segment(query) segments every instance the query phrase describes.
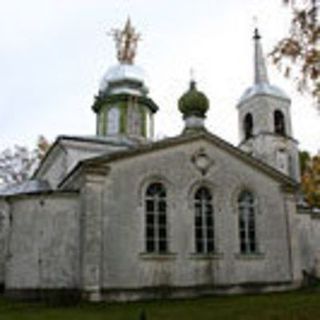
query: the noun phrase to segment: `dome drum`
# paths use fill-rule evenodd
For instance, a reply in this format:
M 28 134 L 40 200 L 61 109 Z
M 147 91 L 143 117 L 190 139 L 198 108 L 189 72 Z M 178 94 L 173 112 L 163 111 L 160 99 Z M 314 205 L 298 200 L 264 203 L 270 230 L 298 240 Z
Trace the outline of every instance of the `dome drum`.
M 92 108 L 95 113 L 99 112 L 99 111 L 103 105 L 121 102 L 128 102 L 131 98 L 132 100 L 132 95 L 128 94 L 113 94 L 115 95 L 101 96 L 97 96 L 95 97 L 95 101 L 92 107 Z M 150 109 L 152 113 L 156 113 L 157 112 L 159 108 L 156 104 L 151 98 L 144 96 L 137 96 L 135 99 L 136 102 L 145 105 Z

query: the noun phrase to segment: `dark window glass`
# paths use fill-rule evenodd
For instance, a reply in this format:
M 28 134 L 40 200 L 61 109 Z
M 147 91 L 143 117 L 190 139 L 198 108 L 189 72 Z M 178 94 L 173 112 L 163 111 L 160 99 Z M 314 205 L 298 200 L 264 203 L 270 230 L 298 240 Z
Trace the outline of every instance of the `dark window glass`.
M 164 214 L 162 214 L 158 216 L 159 221 L 158 219 L 158 221 L 160 225 L 166 225 L 166 215 Z
M 255 252 L 256 250 L 256 246 L 255 242 L 250 242 L 250 250 L 251 252 Z
M 155 248 L 155 242 L 152 240 L 147 240 L 146 243 L 146 251 L 149 252 L 154 252 Z
M 166 240 L 160 240 L 159 243 L 159 247 L 158 251 L 159 253 L 163 253 L 167 252 L 167 244 Z
M 285 119 L 284 115 L 280 110 L 276 110 L 274 113 L 274 123 L 275 133 L 282 135 L 286 135 L 285 123 Z
M 213 230 L 212 228 L 208 228 L 207 231 L 207 238 L 209 239 L 213 239 L 213 233 L 214 235 Z
M 149 228 L 151 227 L 147 227 L 146 232 L 146 236 L 148 240 L 149 238 L 151 242 L 152 241 L 154 237 L 154 229 L 153 227 Z
M 160 228 L 159 231 L 159 239 L 164 239 L 165 241 L 166 237 L 166 228 Z
M 253 118 L 251 114 L 249 113 L 245 115 L 244 121 L 244 125 L 245 139 L 248 139 L 252 137 L 253 135 Z
M 153 218 L 155 218 L 154 214 L 147 214 L 146 217 L 146 224 L 148 225 L 153 224 L 155 219 Z
M 202 242 L 203 235 L 202 228 L 197 228 L 195 229 L 196 235 L 196 239 L 200 241 L 201 240 Z
M 154 202 L 151 200 L 147 200 L 146 203 L 146 208 L 147 212 L 153 212 L 154 210 Z
M 203 253 L 203 242 L 201 240 L 197 240 L 199 241 L 196 241 L 196 252 L 199 253 Z
M 208 215 L 206 218 L 206 222 L 208 226 L 212 226 L 213 224 L 213 216 L 212 215 Z
M 207 252 L 210 253 L 214 252 L 214 244 L 213 240 L 209 240 L 207 246 Z
M 160 200 L 162 201 L 159 201 L 158 206 L 158 211 L 160 212 L 164 212 L 165 214 L 166 210 L 166 202 L 164 200 Z

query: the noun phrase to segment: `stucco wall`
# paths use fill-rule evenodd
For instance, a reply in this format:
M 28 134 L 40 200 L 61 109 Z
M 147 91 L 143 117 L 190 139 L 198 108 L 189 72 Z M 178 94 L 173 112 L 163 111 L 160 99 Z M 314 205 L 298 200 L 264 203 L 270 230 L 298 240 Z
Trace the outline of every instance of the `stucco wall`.
M 5 199 L 0 197 L 0 285 L 4 285 L 5 271 L 5 265 L 7 253 L 7 240 L 9 221 L 9 206 L 6 200 Z
M 294 258 L 290 256 L 289 242 L 287 210 L 294 210 L 294 206 L 286 206 L 279 183 L 223 150 L 205 141 L 182 145 L 109 164 L 110 172 L 104 187 L 102 212 L 103 216 L 102 233 L 103 231 L 102 287 L 106 289 L 119 288 L 132 288 L 162 286 L 176 286 L 229 285 L 247 283 L 266 283 L 291 282 L 292 278 L 292 265 Z M 144 209 L 143 194 L 149 182 L 162 181 L 167 188 L 169 241 L 170 255 L 160 256 L 146 254 L 144 246 Z M 197 186 L 202 184 L 209 186 L 213 193 L 217 255 L 211 258 L 195 255 L 193 230 L 194 220 L 192 198 Z M 256 217 L 256 224 L 259 249 L 259 254 L 249 257 L 239 255 L 237 200 L 238 193 L 245 188 L 252 190 L 256 194 L 258 201 L 258 211 Z M 190 159 L 201 147 L 214 162 L 208 173 L 204 176 L 197 170 Z
M 288 286 L 299 281 L 301 275 L 292 223 L 296 208 L 292 194 L 284 192 L 279 181 L 218 145 L 203 139 L 126 158 L 121 158 L 107 164 L 104 169 L 84 171 L 83 185 L 79 194 L 58 192 L 51 194 L 17 196 L 10 198 L 11 224 L 5 276 L 7 290 L 81 288 L 92 299 L 100 300 L 99 293 L 101 289 L 105 292 L 123 289 L 124 299 L 128 298 L 125 293 L 127 289 L 182 288 L 204 288 L 209 287 L 224 288 L 246 286 L 270 286 L 274 290 L 280 286 Z M 168 254 L 151 254 L 145 252 L 145 224 L 144 193 L 149 183 L 161 181 L 167 189 L 167 209 L 169 249 Z M 198 187 L 203 185 L 207 186 L 213 195 L 216 252 L 212 256 L 195 254 L 193 196 Z M 256 228 L 258 252 L 251 255 L 240 255 L 237 201 L 239 193 L 245 189 L 252 191 L 257 198 Z M 195 165 L 194 158 L 201 151 L 211 160 L 211 166 L 205 175 Z M 0 208 L 7 208 L 7 203 L 0 203 Z
M 306 272 L 315 276 L 320 277 L 320 217 L 314 217 L 310 214 L 304 214 L 297 214 L 296 219 L 297 228 L 299 243 L 299 251 L 301 262 L 301 266 Z
M 79 236 L 78 195 L 67 193 L 61 194 L 22 196 L 10 199 L 12 216 L 9 237 L 8 259 L 6 269 L 6 289 L 24 289 L 75 288 L 79 285 Z

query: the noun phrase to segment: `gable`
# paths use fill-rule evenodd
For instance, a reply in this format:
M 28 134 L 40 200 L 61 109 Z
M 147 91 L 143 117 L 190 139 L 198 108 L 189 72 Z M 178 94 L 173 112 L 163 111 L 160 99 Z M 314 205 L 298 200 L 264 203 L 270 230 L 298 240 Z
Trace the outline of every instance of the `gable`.
M 119 143 L 115 143 L 111 140 L 103 139 L 96 137 L 66 136 L 59 136 L 46 155 L 44 159 L 43 159 L 34 175 L 34 178 L 48 181 L 54 189 L 76 165 L 81 161 L 95 157 L 96 157 L 102 154 L 108 154 L 112 152 L 115 152 L 129 148 L 129 145 L 124 142 L 123 144 Z
M 212 169 L 217 170 L 224 170 L 229 173 L 230 168 L 234 168 L 234 172 L 238 172 L 240 168 L 244 172 L 248 172 L 249 175 L 259 175 L 291 188 L 296 188 L 297 184 L 294 180 L 262 162 L 250 156 L 239 149 L 219 138 L 206 132 L 184 135 L 173 138 L 166 139 L 161 141 L 144 145 L 134 149 L 115 153 L 110 155 L 98 157 L 81 162 L 59 186 L 64 187 L 68 184 L 67 182 L 75 173 L 90 167 L 108 166 L 114 168 L 128 167 L 133 168 L 139 163 L 143 163 L 143 167 L 152 167 L 155 172 L 161 162 L 166 167 L 172 167 L 174 163 L 181 161 L 188 163 L 189 169 L 193 168 L 202 175 L 207 175 L 201 171 L 206 171 L 206 168 L 202 169 L 197 168 L 195 161 L 203 152 L 206 159 L 210 162 L 208 171 Z

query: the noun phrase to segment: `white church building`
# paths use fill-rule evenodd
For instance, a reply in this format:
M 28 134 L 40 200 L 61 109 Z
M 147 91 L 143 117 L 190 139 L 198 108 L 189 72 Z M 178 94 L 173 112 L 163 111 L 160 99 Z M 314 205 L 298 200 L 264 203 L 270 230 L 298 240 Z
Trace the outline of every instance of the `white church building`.
M 90 301 L 122 301 L 143 299 L 192 297 L 211 294 L 279 291 L 297 288 L 302 285 L 304 275 L 320 276 L 320 216 L 299 204 L 299 168 L 298 145 L 293 135 L 290 111 L 290 98 L 280 89 L 269 82 L 258 30 L 254 35 L 254 82 L 243 94 L 236 106 L 239 117 L 240 144 L 234 146 L 209 131 L 204 125 L 210 102 L 191 80 L 189 89 L 177 102 L 185 124 L 180 136 L 153 141 L 153 128 L 154 118 L 159 108 L 149 95 L 142 69 L 133 64 L 138 36 L 128 19 L 125 29 L 114 31 L 119 63 L 107 71 L 92 107 L 97 119 L 96 136 L 59 136 L 53 144 L 31 180 L 16 188 L 9 188 L 0 194 L 0 281 L 4 294 L 11 297 L 37 299 L 46 295 L 73 294 Z

